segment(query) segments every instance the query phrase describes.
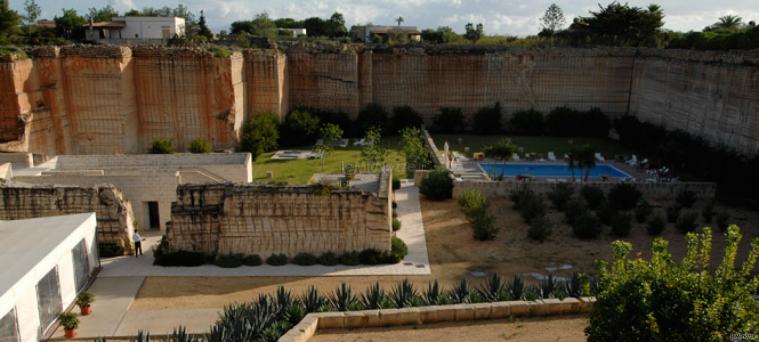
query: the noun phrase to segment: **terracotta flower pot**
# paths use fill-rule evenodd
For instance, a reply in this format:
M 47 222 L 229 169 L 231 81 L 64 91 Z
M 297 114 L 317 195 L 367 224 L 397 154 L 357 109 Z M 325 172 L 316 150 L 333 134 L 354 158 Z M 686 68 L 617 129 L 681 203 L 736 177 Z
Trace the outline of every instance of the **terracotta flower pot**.
M 74 338 L 76 335 L 76 330 L 74 329 L 64 329 L 65 333 L 65 337 L 68 338 Z
M 90 305 L 85 305 L 80 307 L 80 311 L 82 316 L 86 316 L 90 314 L 91 314 L 92 310 Z

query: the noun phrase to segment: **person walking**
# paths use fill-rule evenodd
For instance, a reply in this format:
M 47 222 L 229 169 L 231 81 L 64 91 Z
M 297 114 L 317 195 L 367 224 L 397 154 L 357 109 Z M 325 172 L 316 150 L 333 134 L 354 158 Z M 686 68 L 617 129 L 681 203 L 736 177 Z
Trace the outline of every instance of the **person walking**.
M 134 247 L 134 252 L 136 257 L 138 257 L 143 254 L 142 249 L 142 245 L 141 243 L 143 240 L 138 231 L 139 230 L 135 230 L 133 235 Z

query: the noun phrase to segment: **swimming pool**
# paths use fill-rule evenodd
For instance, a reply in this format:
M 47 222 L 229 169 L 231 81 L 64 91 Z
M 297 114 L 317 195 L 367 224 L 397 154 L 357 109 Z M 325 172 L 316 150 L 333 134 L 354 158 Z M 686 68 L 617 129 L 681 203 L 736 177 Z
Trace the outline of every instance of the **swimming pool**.
M 564 163 L 480 163 L 480 167 L 491 177 L 513 177 L 519 175 L 523 176 L 542 177 L 554 177 L 558 178 L 565 177 L 572 177 L 572 170 Z M 589 177 L 630 178 L 630 175 L 609 164 L 597 164 L 589 171 Z M 583 177 L 585 170 L 579 168 L 575 168 L 574 173 L 576 177 Z

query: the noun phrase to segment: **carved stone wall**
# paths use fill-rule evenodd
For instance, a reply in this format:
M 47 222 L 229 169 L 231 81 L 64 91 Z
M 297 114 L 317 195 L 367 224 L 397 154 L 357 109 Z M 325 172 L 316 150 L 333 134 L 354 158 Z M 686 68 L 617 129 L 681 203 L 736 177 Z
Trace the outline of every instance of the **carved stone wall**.
M 132 207 L 119 190 L 111 186 L 95 186 L 91 187 L 69 186 L 31 186 L 12 184 L 0 187 L 0 220 L 12 220 L 92 212 L 96 212 L 98 242 L 113 242 L 121 245 L 127 250 L 131 249 L 132 219 Z
M 384 189 L 377 194 L 354 191 L 333 190 L 325 193 L 314 187 L 288 187 L 250 186 L 226 184 L 212 185 L 184 185 L 177 188 L 177 200 L 172 207 L 172 220 L 167 227 L 166 238 L 171 249 L 195 251 L 210 254 L 227 254 L 232 253 L 257 254 L 266 257 L 275 253 L 284 253 L 291 257 L 301 252 L 317 254 L 329 251 L 337 253 L 373 248 L 382 251 L 389 250 L 392 235 L 391 218 L 391 208 L 388 190 L 389 183 L 385 182 Z
M 32 60 L 2 59 L 0 67 L 0 151 L 58 154 L 141 153 L 157 138 L 171 138 L 182 151 L 192 139 L 201 137 L 213 142 L 215 148 L 231 148 L 236 142 L 245 119 L 260 112 L 273 112 L 282 117 L 291 109 L 301 106 L 343 112 L 355 117 L 364 105 L 375 102 L 388 108 L 404 105 L 414 107 L 429 123 L 441 107 L 460 107 L 469 116 L 484 106 L 500 102 L 508 118 L 514 111 L 533 108 L 545 111 L 564 105 L 580 109 L 597 107 L 612 115 L 629 114 L 674 129 L 682 129 L 749 154 L 759 151 L 759 52 L 743 51 L 717 52 L 615 48 L 576 49 L 562 48 L 543 49 L 453 46 L 418 48 L 367 48 L 356 46 L 329 48 L 251 49 L 222 58 L 205 49 L 143 47 L 134 49 L 107 47 L 38 48 L 31 51 Z

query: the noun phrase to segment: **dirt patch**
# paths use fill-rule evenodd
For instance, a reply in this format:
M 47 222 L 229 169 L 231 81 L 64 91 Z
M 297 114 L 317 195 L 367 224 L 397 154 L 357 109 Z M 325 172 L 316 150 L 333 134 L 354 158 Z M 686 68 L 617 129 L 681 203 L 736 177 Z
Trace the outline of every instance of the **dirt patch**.
M 584 330 L 588 323 L 588 318 L 584 316 L 565 316 L 561 318 L 542 318 L 518 320 L 502 320 L 467 322 L 443 323 L 426 325 L 385 328 L 346 330 L 326 330 L 318 331 L 316 336 L 309 340 L 316 342 L 359 341 L 387 342 L 406 341 L 508 341 L 586 341 Z
M 525 278 L 534 280 L 530 273 L 551 274 L 568 277 L 575 271 L 596 273 L 596 259 L 609 259 L 611 255 L 610 243 L 618 238 L 611 236 L 608 226 L 600 238 L 585 242 L 574 237 L 569 226 L 561 222 L 563 213 L 550 213 L 551 221 L 555 223 L 552 235 L 544 243 L 536 243 L 527 238 L 527 226 L 517 212 L 513 210 L 511 201 L 507 199 L 492 200 L 491 213 L 495 215 L 500 231 L 494 241 L 475 241 L 472 236 L 472 230 L 456 202 L 452 200 L 437 202 L 422 199 L 421 205 L 432 272 L 432 276 L 330 277 L 185 277 L 148 277 L 145 282 L 130 310 L 221 308 L 231 303 L 250 301 L 260 293 L 272 293 L 279 285 L 284 286 L 295 294 L 301 294 L 312 284 L 325 294 L 330 295 L 343 282 L 350 284 L 356 292 L 362 292 L 377 280 L 387 289 L 403 279 L 408 278 L 420 289 L 425 288 L 430 280 L 437 279 L 448 289 L 464 278 L 477 282 L 481 281 L 471 272 L 496 272 L 508 278 L 521 273 Z M 759 236 L 759 217 L 753 212 L 731 210 L 732 221 L 741 226 L 744 237 L 739 250 L 739 260 L 745 259 L 752 238 Z M 623 238 L 633 244 L 636 251 L 648 256 L 652 240 L 643 225 L 635 224 L 630 236 Z M 669 224 L 661 236 L 670 241 L 670 249 L 678 260 L 684 255 L 686 244 L 685 237 Z M 725 242 L 723 236 L 715 230 L 713 241 L 713 264 L 720 261 Z M 560 269 L 564 265 L 571 265 L 572 268 Z

